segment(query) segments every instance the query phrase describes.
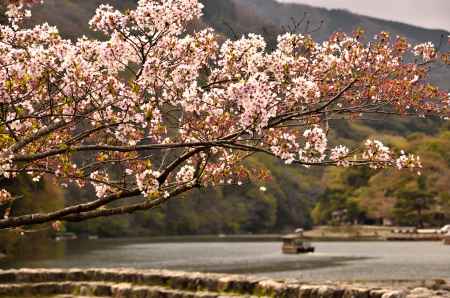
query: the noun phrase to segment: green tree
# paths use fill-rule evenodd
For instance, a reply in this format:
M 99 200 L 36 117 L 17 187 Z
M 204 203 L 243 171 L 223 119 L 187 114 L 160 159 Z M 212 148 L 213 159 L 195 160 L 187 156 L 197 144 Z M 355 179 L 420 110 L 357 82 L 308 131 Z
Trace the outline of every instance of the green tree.
M 396 195 L 397 199 L 394 212 L 399 222 L 408 223 L 408 224 L 413 223 L 419 228 L 423 228 L 425 223 L 429 218 L 427 213 L 437 201 L 434 198 L 434 194 L 428 191 L 427 189 L 425 176 L 420 176 L 417 180 L 417 188 L 404 188 L 399 190 Z

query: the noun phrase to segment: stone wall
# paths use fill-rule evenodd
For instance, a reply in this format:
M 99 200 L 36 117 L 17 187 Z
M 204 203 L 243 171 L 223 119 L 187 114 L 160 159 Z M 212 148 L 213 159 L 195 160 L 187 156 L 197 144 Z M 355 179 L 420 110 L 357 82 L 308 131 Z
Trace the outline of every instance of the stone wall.
M 72 269 L 68 270 L 56 269 L 22 269 L 18 270 L 0 270 L 0 297 L 22 297 L 42 295 L 49 297 L 55 297 L 55 295 L 66 295 L 61 297 L 76 297 L 72 295 L 80 295 L 86 297 L 143 297 L 206 297 L 210 298 L 225 297 L 271 297 L 314 298 L 318 297 L 327 298 L 388 298 L 409 297 L 413 298 L 450 297 L 450 287 L 447 282 L 442 280 L 429 283 L 428 287 L 395 289 L 362 287 L 351 285 L 326 283 L 318 285 L 300 282 L 296 280 L 274 280 L 249 276 L 182 272 L 162 270 L 106 269 Z

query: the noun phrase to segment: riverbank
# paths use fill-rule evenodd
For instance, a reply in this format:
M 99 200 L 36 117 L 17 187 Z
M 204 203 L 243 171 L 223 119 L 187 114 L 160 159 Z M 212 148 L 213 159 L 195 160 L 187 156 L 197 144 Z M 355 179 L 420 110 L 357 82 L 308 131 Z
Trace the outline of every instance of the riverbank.
M 72 269 L 68 270 L 54 269 L 25 269 L 0 271 L 0 296 L 17 297 L 67 295 L 76 295 L 88 297 L 94 297 L 98 296 L 122 298 L 135 297 L 189 297 L 194 298 L 201 297 L 205 298 L 232 297 L 285 297 L 332 298 L 336 297 L 373 298 L 426 298 L 435 297 L 450 298 L 450 280 L 421 281 L 415 284 L 391 283 L 388 287 L 384 284 L 360 284 L 332 283 L 328 282 L 320 283 L 308 283 L 297 280 L 276 280 L 264 278 L 240 275 L 216 274 L 159 270 L 142 270 L 118 268 L 106 269 L 90 269 Z
M 353 225 L 351 226 L 318 226 L 311 230 L 303 231 L 304 237 L 311 241 L 317 242 L 328 241 L 442 241 L 445 235 L 432 233 L 426 234 L 411 233 L 405 234 L 394 232 L 402 229 L 398 227 L 372 226 Z M 284 234 L 246 234 L 230 235 L 220 234 L 218 235 L 172 236 L 168 237 L 150 237 L 148 241 L 157 242 L 240 242 L 246 241 L 253 242 L 281 241 Z
M 304 235 L 314 241 L 441 241 L 444 239 L 444 235 L 438 233 L 425 231 L 425 232 L 409 228 L 379 226 L 357 225 L 352 225 L 348 226 L 320 226 L 316 227 L 312 230 L 304 232 Z M 408 232 L 401 233 L 402 229 L 403 230 Z
M 414 233 L 402 234 L 394 232 L 402 228 L 396 227 L 358 225 L 357 225 L 352 225 L 348 226 L 318 226 L 311 230 L 304 231 L 303 236 L 311 241 L 319 242 L 326 241 L 442 241 L 445 237 L 440 234 L 422 234 Z M 207 235 L 165 236 L 143 237 L 151 242 L 241 242 L 257 242 L 280 241 L 285 234 L 279 233 L 271 234 L 231 234 Z
M 365 225 L 350 225 L 348 226 L 317 226 L 311 230 L 304 231 L 303 235 L 311 241 L 399 241 L 442 241 L 445 235 L 433 233 L 401 233 L 395 232 L 403 229 L 399 227 L 373 226 Z M 216 241 L 228 241 L 232 242 L 253 241 L 257 242 L 260 241 L 280 241 L 284 234 L 251 234 L 229 235 L 222 234 L 218 235 L 181 236 L 163 237 L 151 237 L 155 241 L 174 242 L 197 241 L 201 242 Z

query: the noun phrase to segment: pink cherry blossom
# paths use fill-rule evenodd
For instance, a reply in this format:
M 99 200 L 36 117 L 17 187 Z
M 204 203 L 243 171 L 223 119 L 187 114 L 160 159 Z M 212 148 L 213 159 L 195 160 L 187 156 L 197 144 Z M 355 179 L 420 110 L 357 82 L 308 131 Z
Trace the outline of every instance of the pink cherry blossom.
M 197 0 L 140 0 L 135 8 L 125 13 L 109 5 L 99 5 L 89 25 L 104 35 L 101 39 L 83 37 L 73 41 L 62 38 L 56 27 L 44 24 L 28 28 L 22 24 L 29 15 L 28 6 L 40 1 L 9 1 L 8 11 L 9 23 L 0 27 L 0 176 L 13 178 L 20 174 L 29 175 L 35 182 L 42 178 L 63 185 L 75 184 L 81 187 L 93 186 L 98 200 L 73 205 L 50 213 L 0 220 L 0 228 L 60 220 L 78 220 L 150 209 L 193 188 L 267 180 L 269 175 L 266 169 L 247 167 L 246 158 L 254 154 L 268 154 L 288 163 L 309 167 L 323 165 L 341 166 L 366 165 L 373 168 L 393 167 L 415 171 L 421 167 L 420 158 L 413 154 L 398 153 L 376 140 L 368 140 L 360 147 L 349 148 L 327 138 L 334 118 L 357 119 L 373 113 L 448 117 L 450 108 L 449 93 L 427 83 L 428 64 L 444 57 L 429 43 L 413 46 L 401 37 L 392 38 L 384 31 L 368 43 L 339 31 L 320 44 L 307 35 L 289 33 L 279 36 L 274 51 L 268 51 L 264 38 L 253 33 L 239 39 L 225 41 L 211 28 L 187 31 L 189 25 L 200 18 L 202 6 Z M 125 198 L 140 195 L 142 200 L 132 205 Z M 15 196 L 2 189 L 0 194 L 3 201 Z M 420 56 L 423 61 L 407 62 L 411 54 Z

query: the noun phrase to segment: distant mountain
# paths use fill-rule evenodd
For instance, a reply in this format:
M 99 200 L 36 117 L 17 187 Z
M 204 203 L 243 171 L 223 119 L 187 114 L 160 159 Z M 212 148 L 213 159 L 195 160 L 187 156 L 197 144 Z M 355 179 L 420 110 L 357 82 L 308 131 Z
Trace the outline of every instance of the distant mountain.
M 323 21 L 321 29 L 311 34 L 319 40 L 324 40 L 332 33 L 336 31 L 352 32 L 355 28 L 360 27 L 364 28 L 370 37 L 381 31 L 386 31 L 396 35 L 402 35 L 416 42 L 431 41 L 437 44 L 442 36 L 448 37 L 448 32 L 441 30 L 433 30 L 421 28 L 397 22 L 378 19 L 352 13 L 346 10 L 329 9 L 313 7 L 308 5 L 298 4 L 280 3 L 273 0 L 231 0 L 240 11 L 251 11 L 258 17 L 266 20 L 279 27 L 284 26 L 290 23 L 292 19 L 299 21 L 306 13 L 307 17 L 310 21 L 310 29 L 317 27 Z
M 397 22 L 388 21 L 355 14 L 345 10 L 331 10 L 299 4 L 280 3 L 273 0 L 201 0 L 205 6 L 204 15 L 204 21 L 221 31 L 230 33 L 230 27 L 239 32 L 262 32 L 266 30 L 283 31 L 282 27 L 290 24 L 292 19 L 300 21 L 306 13 L 310 24 L 310 29 L 317 27 L 323 21 L 322 27 L 311 35 L 320 40 L 324 40 L 332 33 L 336 31 L 350 32 L 357 27 L 363 27 L 370 36 L 381 31 L 386 31 L 407 37 L 415 42 L 431 41 L 438 44 L 441 36 L 449 36 L 449 31 L 425 29 Z M 64 0 L 45 0 L 44 5 L 34 8 L 34 17 L 35 22 L 47 21 L 51 24 L 57 24 L 65 35 L 73 37 L 85 34 L 88 30 L 87 22 L 94 13 L 96 7 L 102 3 L 110 4 L 120 9 L 131 8 L 136 4 L 137 0 L 92 0 L 86 1 Z
M 204 0 L 205 8 L 204 21 L 232 38 L 235 34 L 258 33 L 265 37 L 270 47 L 274 46 L 276 42 L 276 36 L 286 31 L 288 26 L 292 27 L 293 22 L 298 23 L 303 20 L 302 25 L 298 29 L 298 33 L 309 32 L 316 40 L 321 41 L 328 39 L 331 34 L 337 31 L 350 33 L 360 26 L 365 30 L 367 39 L 371 39 L 374 35 L 382 31 L 390 32 L 394 36 L 398 35 L 408 38 L 413 44 L 429 41 L 433 42 L 436 46 L 441 45 L 441 50 L 448 50 L 447 37 L 450 33 L 443 30 L 435 30 L 422 28 L 397 22 L 389 21 L 355 14 L 345 10 L 329 9 L 314 7 L 308 5 L 285 3 L 280 3 L 273 0 Z M 450 89 L 450 72 L 448 67 L 436 65 L 433 70 L 433 82 L 445 89 Z

